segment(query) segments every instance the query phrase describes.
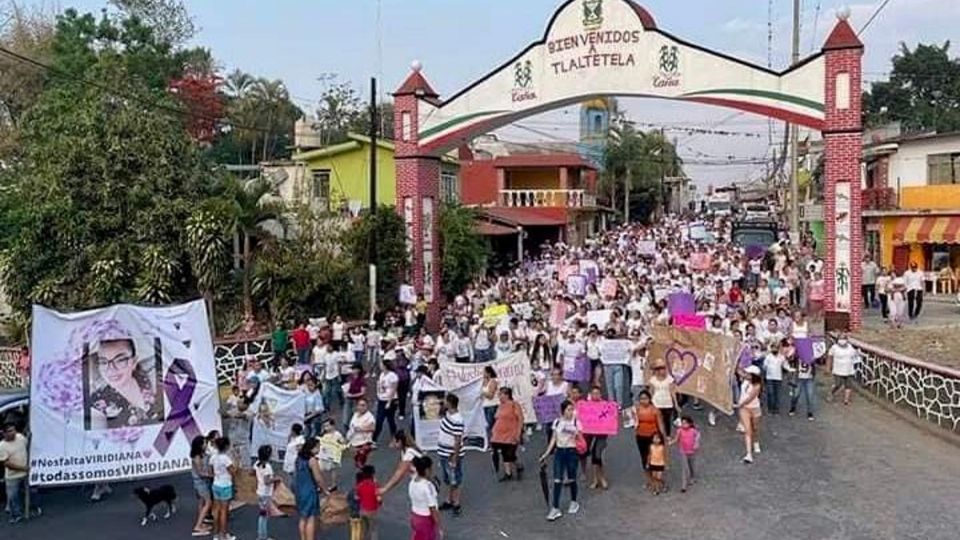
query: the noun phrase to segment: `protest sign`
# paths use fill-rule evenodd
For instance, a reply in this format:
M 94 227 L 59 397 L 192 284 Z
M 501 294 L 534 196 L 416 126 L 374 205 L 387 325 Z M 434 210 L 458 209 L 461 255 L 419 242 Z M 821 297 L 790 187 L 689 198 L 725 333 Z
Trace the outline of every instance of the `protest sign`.
M 616 278 L 610 277 L 606 277 L 601 281 L 600 292 L 603 297 L 608 299 L 612 299 L 616 297 L 618 288 L 618 282 Z
M 499 304 L 485 307 L 482 314 L 482 319 L 485 325 L 494 326 L 500 323 L 503 319 L 509 315 L 509 306 L 505 304 Z
M 672 316 L 673 325 L 678 328 L 683 328 L 695 330 L 706 330 L 706 320 L 704 316 L 693 314 L 677 314 Z
M 649 256 L 655 256 L 658 250 L 656 241 L 652 240 L 645 240 L 637 242 L 637 251 L 640 255 Z
M 514 313 L 516 313 L 521 319 L 525 320 L 529 320 L 533 318 L 534 312 L 533 304 L 526 302 L 524 303 L 513 304 L 511 307 Z
M 577 274 L 568 276 L 565 283 L 568 294 L 575 296 L 584 296 L 586 293 L 586 278 L 582 275 Z
M 699 271 L 708 271 L 712 265 L 712 257 L 710 254 L 703 252 L 695 253 L 690 256 L 690 263 L 692 268 Z
M 563 325 L 566 318 L 568 307 L 567 302 L 560 300 L 555 300 L 551 303 L 551 307 L 549 319 L 549 323 L 552 328 L 559 328 Z
M 296 423 L 303 423 L 306 411 L 306 395 L 298 389 L 292 390 L 285 389 L 270 383 L 263 383 L 249 410 L 254 414 L 251 442 L 250 446 L 254 453 L 261 445 L 269 445 L 273 447 L 273 454 L 278 457 L 281 451 L 285 451 L 292 425 Z
M 625 364 L 629 364 L 631 353 L 633 348 L 633 344 L 630 340 L 624 339 L 606 339 L 601 342 L 600 349 L 600 355 L 602 363 L 606 365 Z
M 668 310 L 671 315 L 684 314 L 696 314 L 696 304 L 694 295 L 689 293 L 673 293 L 668 295 Z
M 650 381 L 652 366 L 661 363 L 665 363 L 669 374 L 673 377 L 680 393 L 701 398 L 727 414 L 732 414 L 733 406 L 731 391 L 731 379 L 741 348 L 738 340 L 726 336 L 700 331 L 667 327 L 653 327 L 653 336 L 646 376 Z
M 576 403 L 576 412 L 578 421 L 580 422 L 583 433 L 587 435 L 617 435 L 619 426 L 619 420 L 620 416 L 618 403 L 612 401 L 597 401 L 581 400 Z
M 794 341 L 797 357 L 800 362 L 807 365 L 813 364 L 817 360 L 825 355 L 826 351 L 825 339 L 821 336 L 817 337 L 797 338 Z
M 579 273 L 579 267 L 576 263 L 571 265 L 564 265 L 559 267 L 558 274 L 558 278 L 561 283 L 566 283 L 569 276 L 575 275 Z
M 689 236 L 690 240 L 695 241 L 700 241 L 706 238 L 708 234 L 705 225 L 701 223 L 694 223 L 689 226 Z
M 572 358 L 565 357 L 563 361 L 563 372 L 565 380 L 575 382 L 586 382 L 590 380 L 591 370 L 590 361 L 584 356 Z
M 606 310 L 592 310 L 587 312 L 587 322 L 588 326 L 596 325 L 601 331 L 605 328 L 610 321 L 610 318 L 613 311 L 608 309 Z
M 595 284 L 599 280 L 600 274 L 599 264 L 592 260 L 579 260 L 579 274 L 584 276 L 587 285 Z
M 30 430 L 31 486 L 49 486 L 125 480 L 178 473 L 191 469 L 189 453 L 192 437 L 222 428 L 212 341 L 204 302 L 200 300 L 185 304 L 159 307 L 116 305 L 67 315 L 39 306 L 33 306 Z M 122 397 L 119 387 L 129 394 L 131 386 L 136 396 Z
M 491 366 L 497 374 L 498 382 L 501 388 L 508 387 L 512 389 L 514 400 L 521 405 L 525 418 L 533 419 L 536 415 L 532 403 L 534 393 L 531 381 L 532 373 L 529 358 L 526 352 L 522 351 L 509 354 L 489 362 L 469 364 L 461 364 L 449 362 L 440 363 L 439 379 L 446 388 L 457 388 L 476 379 L 482 379 L 485 367 Z
M 404 284 L 400 286 L 399 295 L 399 302 L 402 304 L 415 304 L 417 300 L 415 290 L 413 286 Z
M 533 406 L 535 410 L 536 417 L 536 421 L 541 424 L 547 424 L 552 422 L 560 416 L 562 403 L 567 397 L 563 394 L 556 394 L 554 395 L 542 395 L 534 397 L 533 402 Z
M 420 385 L 417 397 L 417 407 L 413 414 L 415 440 L 420 449 L 430 451 L 437 450 L 442 417 L 443 404 L 447 393 L 452 393 L 459 398 L 459 410 L 464 422 L 463 447 L 468 450 L 484 451 L 487 445 L 486 434 L 486 423 L 482 406 L 482 376 L 460 385 L 449 387 L 426 380 Z

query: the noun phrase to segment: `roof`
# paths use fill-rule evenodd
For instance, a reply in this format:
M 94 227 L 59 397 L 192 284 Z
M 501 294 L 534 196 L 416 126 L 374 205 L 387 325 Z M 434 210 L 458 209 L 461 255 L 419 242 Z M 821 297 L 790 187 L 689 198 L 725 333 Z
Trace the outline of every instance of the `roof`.
M 494 166 L 498 168 L 519 167 L 572 167 L 596 170 L 596 168 L 589 162 L 583 159 L 579 154 L 565 153 L 553 153 L 551 154 L 515 154 L 507 156 L 498 157 L 494 159 Z
M 439 95 L 424 78 L 419 69 L 415 69 L 411 73 L 398 89 L 392 94 L 396 96 L 415 95 L 426 98 L 437 98 Z
M 840 18 L 827 39 L 823 47 L 823 51 L 834 50 L 863 48 L 864 46 L 853 29 L 850 26 L 846 18 Z
M 478 213 L 495 221 L 514 226 L 563 226 L 567 224 L 567 208 L 534 208 L 526 207 L 522 208 L 504 207 L 497 206 L 478 208 Z
M 354 133 L 348 133 L 349 141 L 293 155 L 291 159 L 295 161 L 309 161 L 324 158 L 331 157 L 348 152 L 355 151 L 371 144 L 371 139 L 366 136 Z M 377 138 L 377 145 L 378 147 L 391 153 L 395 151 L 395 146 L 392 140 Z M 453 164 L 459 164 L 458 160 L 450 156 L 444 155 L 440 157 L 444 163 Z
M 477 233 L 483 236 L 501 236 L 517 234 L 519 232 L 514 228 L 513 228 L 487 221 L 476 220 L 475 223 L 475 229 Z

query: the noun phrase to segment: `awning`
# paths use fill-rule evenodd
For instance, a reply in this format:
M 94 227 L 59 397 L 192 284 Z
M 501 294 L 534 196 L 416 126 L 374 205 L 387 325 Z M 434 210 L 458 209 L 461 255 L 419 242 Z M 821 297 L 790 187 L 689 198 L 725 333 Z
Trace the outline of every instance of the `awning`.
M 532 226 L 565 226 L 567 222 L 567 207 L 502 207 L 486 207 L 478 209 L 479 214 L 492 220 L 509 225 Z
M 519 233 L 516 229 L 494 223 L 483 221 L 475 221 L 475 229 L 477 233 L 483 236 L 500 236 L 513 235 Z
M 896 230 L 894 232 L 894 241 L 905 243 L 931 243 L 956 244 L 960 243 L 960 216 L 929 216 L 925 217 L 916 217 L 902 218 L 898 221 Z

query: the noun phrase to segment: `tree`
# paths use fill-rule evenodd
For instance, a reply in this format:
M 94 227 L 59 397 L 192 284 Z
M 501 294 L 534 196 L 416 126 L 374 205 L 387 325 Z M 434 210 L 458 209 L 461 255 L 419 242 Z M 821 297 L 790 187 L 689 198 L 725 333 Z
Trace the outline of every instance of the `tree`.
M 192 19 L 181 1 L 177 0 L 110 0 L 110 4 L 116 7 L 124 16 L 137 18 L 147 26 L 153 29 L 158 39 L 172 45 L 183 45 L 196 35 L 196 27 Z
M 677 154 L 675 146 L 659 131 L 639 132 L 626 123 L 619 131 L 619 140 L 607 145 L 604 156 L 605 170 L 601 181 L 605 189 L 612 193 L 612 207 L 622 207 L 623 187 L 629 178 L 631 189 L 630 196 L 631 217 L 640 216 L 640 221 L 648 221 L 656 207 L 663 201 L 662 178 L 682 175 L 682 161 Z
M 226 115 L 229 121 L 230 132 L 216 143 L 230 150 L 215 149 L 214 153 L 219 156 L 237 154 L 236 159 L 242 163 L 255 163 L 279 158 L 288 155 L 288 148 L 294 144 L 293 136 L 294 124 L 304 113 L 291 101 L 286 85 L 280 80 L 259 79 L 235 69 L 225 78 L 224 87 L 226 95 Z
M 194 141 L 204 143 L 209 143 L 213 141 L 218 133 L 224 110 L 219 91 L 221 81 L 218 76 L 191 72 L 181 78 L 175 79 L 170 83 L 170 89 L 180 102 L 187 114 L 187 122 L 186 129 Z
M 229 222 L 228 209 L 219 211 L 210 204 L 210 208 L 200 208 L 191 215 L 186 224 L 186 242 L 192 270 L 197 282 L 197 286 L 207 305 L 208 316 L 211 327 L 211 333 L 215 335 L 214 316 L 214 303 L 216 292 L 220 289 L 229 273 L 229 255 L 230 243 L 229 238 L 233 232 Z
M 184 120 L 167 88 L 165 75 L 180 72 L 179 54 L 154 39 L 151 29 L 134 20 L 97 19 L 68 10 L 59 18 L 51 49 L 52 74 L 35 103 L 23 114 L 20 126 L 21 156 L 3 174 L 4 204 L 0 205 L 3 256 L 2 277 L 13 308 L 26 314 L 32 302 L 65 309 L 76 309 L 117 301 L 169 302 L 194 296 L 184 248 L 182 226 L 194 208 L 210 194 L 211 175 L 185 131 Z
M 442 292 L 449 298 L 461 293 L 471 281 L 485 272 L 489 252 L 489 248 L 483 237 L 476 232 L 475 225 L 476 214 L 473 209 L 451 204 L 442 207 L 440 217 L 440 235 L 442 259 Z
M 367 269 L 371 261 L 370 246 L 370 239 L 376 237 L 376 249 L 373 260 L 378 269 L 377 286 L 377 300 L 379 309 L 389 309 L 396 305 L 400 286 L 406 277 L 408 265 L 405 225 L 402 219 L 392 206 L 381 205 L 375 214 L 367 213 L 355 222 L 351 228 L 344 233 L 341 242 L 345 251 L 353 257 L 356 279 L 361 283 L 366 283 Z
M 318 127 L 321 133 L 321 140 L 324 145 L 335 144 L 346 140 L 348 132 L 353 128 L 363 125 L 365 115 L 369 117 L 366 107 L 356 91 L 349 83 L 338 83 L 325 90 L 321 96 L 319 107 L 317 111 Z
M 943 45 L 929 44 L 918 44 L 913 51 L 901 42 L 900 52 L 892 58 L 892 69 L 889 81 L 872 82 L 870 90 L 864 94 L 864 111 L 868 125 L 879 126 L 892 122 L 900 122 L 905 132 L 928 131 L 946 132 L 960 130 L 960 58 L 950 56 L 950 42 L 946 41 Z

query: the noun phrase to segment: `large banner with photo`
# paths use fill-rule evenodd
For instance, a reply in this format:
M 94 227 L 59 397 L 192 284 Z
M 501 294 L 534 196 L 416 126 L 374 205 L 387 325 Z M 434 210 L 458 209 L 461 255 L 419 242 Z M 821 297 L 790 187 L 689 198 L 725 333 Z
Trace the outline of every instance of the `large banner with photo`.
M 453 388 L 449 388 L 437 383 L 426 381 L 419 386 L 414 413 L 415 437 L 417 445 L 423 450 L 432 451 L 437 450 L 445 399 L 449 392 L 459 397 L 458 410 L 463 418 L 464 426 L 463 447 L 467 450 L 483 451 L 487 448 L 486 425 L 482 404 L 482 379 L 476 379 L 463 385 Z
M 285 452 L 292 426 L 296 423 L 303 423 L 306 412 L 306 395 L 299 390 L 291 390 L 282 388 L 271 383 L 265 383 L 261 387 L 249 410 L 252 414 L 253 423 L 250 449 L 252 457 L 260 446 L 269 445 L 273 447 L 273 455 L 275 460 Z
M 646 380 L 650 381 L 651 375 L 650 370 L 653 365 L 665 362 L 669 375 L 673 377 L 680 393 L 697 397 L 709 403 L 726 414 L 733 414 L 733 400 L 731 382 L 740 350 L 739 341 L 733 338 L 697 330 L 684 329 L 673 327 L 654 327 L 652 334 L 653 340 L 650 350 L 646 371 Z
M 475 380 L 483 378 L 485 368 L 489 366 L 493 368 L 497 376 L 498 383 L 501 388 L 508 387 L 512 389 L 514 400 L 521 405 L 525 419 L 531 423 L 536 416 L 533 404 L 534 390 L 532 382 L 532 372 L 528 355 L 523 351 L 508 354 L 492 361 L 481 363 L 465 364 L 449 362 L 440 363 L 439 380 L 446 388 L 457 388 Z
M 118 305 L 76 313 L 61 313 L 39 306 L 33 306 L 30 428 L 31 484 L 38 486 L 63 485 L 125 480 L 177 473 L 191 469 L 189 450 L 192 437 L 221 429 L 214 353 L 205 305 L 200 300 L 185 304 L 162 307 Z

